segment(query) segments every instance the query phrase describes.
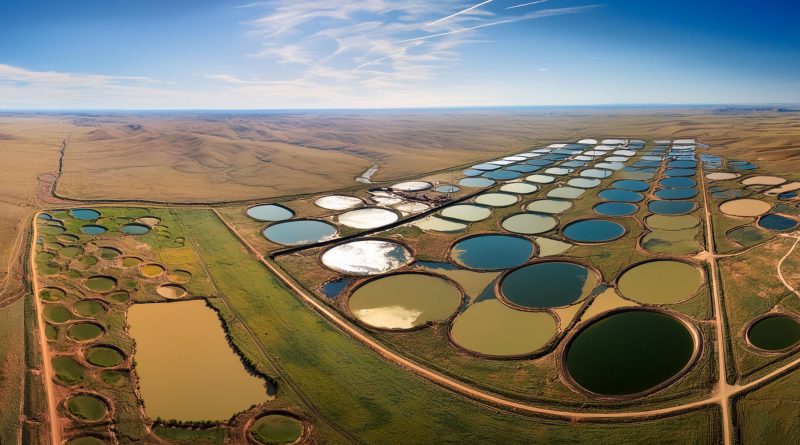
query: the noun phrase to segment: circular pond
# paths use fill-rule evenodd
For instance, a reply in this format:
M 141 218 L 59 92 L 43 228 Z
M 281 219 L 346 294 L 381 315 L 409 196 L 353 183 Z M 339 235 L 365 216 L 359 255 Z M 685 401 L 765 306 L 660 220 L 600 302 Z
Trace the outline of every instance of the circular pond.
M 627 190 L 617 189 L 607 189 L 600 192 L 599 195 L 600 198 L 607 201 L 620 202 L 628 202 L 633 203 L 642 201 L 645 197 L 640 193 Z
M 364 202 L 359 198 L 351 196 L 337 195 L 330 195 L 319 198 L 315 202 L 316 205 L 322 208 L 330 210 L 346 210 L 358 207 L 363 206 Z
M 725 180 L 733 179 L 737 178 L 741 175 L 737 173 L 727 172 L 714 172 L 706 174 L 706 178 L 712 181 Z
M 697 182 L 693 179 L 686 177 L 674 177 L 670 178 L 666 178 L 659 181 L 659 186 L 667 188 L 691 188 L 696 186 Z
M 520 172 L 503 169 L 504 170 L 499 170 L 491 172 L 484 173 L 482 177 L 489 178 L 495 180 L 510 180 L 519 178 L 522 174 Z
M 410 192 L 414 192 L 426 190 L 430 189 L 432 186 L 430 183 L 422 181 L 409 181 L 395 184 L 391 186 L 392 189 L 398 191 Z
M 755 199 L 734 199 L 734 200 L 723 202 L 720 206 L 720 211 L 728 215 L 740 217 L 755 217 L 760 216 L 768 212 L 772 207 L 771 203 Z
M 52 287 L 48 287 L 40 290 L 39 292 L 39 296 L 42 300 L 47 301 L 58 301 L 66 297 L 65 291 L 59 288 Z
M 616 202 L 603 202 L 594 206 L 594 211 L 600 215 L 609 216 L 628 216 L 632 215 L 638 211 L 638 206 L 632 203 Z
M 678 215 L 690 213 L 697 207 L 697 203 L 694 201 L 665 201 L 657 200 L 648 202 L 648 209 L 655 214 L 666 215 Z
M 73 305 L 74 312 L 83 317 L 91 318 L 99 316 L 106 312 L 106 308 L 103 304 L 96 300 L 87 299 L 85 300 L 80 300 Z
M 402 267 L 413 260 L 411 252 L 403 246 L 394 242 L 383 240 L 357 240 L 332 247 L 322 254 L 321 261 L 326 267 L 341 273 L 356 275 L 370 275 L 384 273 Z
M 129 235 L 142 235 L 147 233 L 150 231 L 150 227 L 144 224 L 134 223 L 124 225 L 121 229 L 122 232 Z
M 752 176 L 754 177 L 749 177 L 742 180 L 742 184 L 747 185 L 771 185 L 773 186 L 782 184 L 786 182 L 786 179 L 778 177 L 772 176 Z
M 508 217 L 501 224 L 504 229 L 514 233 L 525 234 L 530 235 L 543 233 L 551 230 L 557 226 L 558 222 L 553 216 L 530 213 L 519 213 Z
M 757 348 L 765 351 L 776 352 L 781 352 L 790 349 L 800 341 L 800 323 L 793 317 L 786 315 L 769 315 L 762 317 L 751 324 L 747 331 L 747 338 L 750 343 Z
M 466 178 L 460 180 L 458 184 L 462 187 L 473 188 L 482 188 L 491 186 L 495 184 L 494 180 L 487 178 L 483 178 L 472 177 Z
M 99 225 L 91 224 L 81 226 L 80 230 L 82 234 L 91 235 L 97 235 L 105 233 L 108 230 L 104 227 Z
M 623 273 L 618 280 L 617 287 L 619 291 L 623 296 L 643 304 L 670 304 L 683 301 L 693 296 L 704 282 L 703 275 L 698 268 L 685 262 L 670 260 L 655 260 L 635 265 Z
M 513 305 L 519 307 L 527 309 L 541 309 L 568 306 L 585 298 L 596 288 L 600 281 L 598 274 L 584 266 L 573 263 L 556 261 L 530 264 L 511 271 L 502 278 L 499 285 L 502 296 Z
M 531 201 L 526 207 L 526 210 L 533 212 L 552 214 L 558 214 L 570 209 L 573 205 L 572 201 L 556 199 L 543 199 Z
M 161 296 L 168 299 L 178 299 L 183 297 L 187 295 L 187 292 L 185 288 L 179 285 L 175 284 L 164 284 L 156 287 L 156 292 Z
M 599 243 L 611 241 L 620 238 L 625 234 L 626 230 L 623 226 L 615 222 L 602 219 L 586 219 L 573 222 L 564 227 L 563 232 L 564 236 L 573 241 L 583 243 Z
M 442 193 L 454 193 L 459 192 L 460 188 L 454 185 L 445 184 L 437 186 L 434 190 L 437 192 Z
M 578 177 L 580 178 L 576 178 L 570 179 L 566 184 L 573 187 L 582 188 L 593 188 L 598 186 L 601 184 L 601 180 L 593 178 L 582 178 Z
M 269 240 L 275 243 L 285 245 L 300 245 L 313 243 L 323 241 L 335 237 L 337 233 L 336 227 L 324 221 L 312 220 L 294 220 L 273 224 L 263 230 L 262 234 Z
M 359 229 L 372 229 L 388 225 L 398 220 L 399 216 L 394 212 L 389 210 L 378 208 L 364 208 L 347 212 L 338 216 L 339 223 L 348 227 Z
M 528 261 L 535 251 L 533 243 L 523 237 L 495 234 L 473 236 L 459 241 L 451 249 L 450 256 L 454 262 L 468 268 L 482 270 L 500 270 L 515 267 Z
M 370 326 L 383 329 L 412 329 L 434 321 L 440 321 L 449 318 L 460 306 L 462 299 L 462 293 L 456 286 L 441 278 L 432 275 L 417 273 L 401 273 L 372 280 L 359 287 L 353 292 L 348 301 L 348 308 L 357 319 Z
M 608 396 L 622 396 L 638 394 L 657 388 L 674 378 L 689 365 L 695 353 L 695 342 L 692 334 L 684 323 L 672 316 L 659 312 L 643 310 L 624 310 L 607 315 L 593 321 L 578 332 L 567 345 L 565 355 L 566 370 L 572 381 L 585 390 L 596 394 Z
M 98 437 L 92 436 L 78 436 L 80 437 L 75 437 L 66 442 L 66 445 L 105 445 L 108 443 L 102 439 Z
M 70 211 L 70 215 L 74 218 L 81 220 L 92 221 L 97 219 L 102 215 L 99 211 L 91 209 L 87 209 L 74 209 Z
M 70 415 L 79 420 L 92 422 L 100 420 L 106 416 L 108 412 L 108 408 L 105 402 L 101 399 L 93 395 L 83 394 L 71 396 L 65 403 L 66 408 Z
M 444 217 L 461 221 L 472 222 L 480 221 L 488 218 L 491 214 L 491 210 L 485 207 L 468 204 L 458 204 L 446 208 L 440 213 Z
M 609 170 L 594 168 L 590 168 L 580 172 L 581 177 L 593 178 L 602 179 L 606 178 L 612 175 L 613 171 Z
M 123 354 L 118 350 L 116 348 L 104 346 L 97 346 L 86 350 L 84 356 L 87 362 L 98 367 L 113 367 L 118 366 L 123 362 L 124 358 Z
M 86 280 L 85 287 L 92 291 L 97 292 L 106 292 L 110 291 L 115 288 L 117 284 L 117 280 L 115 278 L 108 276 L 92 276 Z
M 547 312 L 536 312 L 522 311 L 509 307 L 495 298 L 474 303 L 456 317 L 451 326 L 450 337 L 454 344 L 470 352 L 485 356 L 510 358 L 529 355 L 545 347 L 555 335 L 557 327 L 556 320 Z
M 101 326 L 94 323 L 86 322 L 71 324 L 67 329 L 67 335 L 71 338 L 77 341 L 88 341 L 93 340 L 101 336 L 104 332 Z
M 768 214 L 759 218 L 758 225 L 763 228 L 773 231 L 788 231 L 797 228 L 799 223 L 795 220 L 779 214 Z
M 555 178 L 551 176 L 539 174 L 534 174 L 536 175 L 531 175 L 525 178 L 526 181 L 538 184 L 548 184 L 554 182 Z
M 668 200 L 682 200 L 689 199 L 694 197 L 698 195 L 698 190 L 693 188 L 667 188 L 663 189 L 660 189 L 655 192 L 655 196 L 661 199 Z
M 517 203 L 519 198 L 513 194 L 503 193 L 487 193 L 479 195 L 475 198 L 475 202 L 479 204 L 494 207 L 506 207 Z
M 576 188 L 567 186 L 561 187 L 550 190 L 545 196 L 552 198 L 569 199 L 576 199 L 585 193 L 585 189 Z
M 633 192 L 642 192 L 647 190 L 651 187 L 647 182 L 643 181 L 635 180 L 619 180 L 612 183 L 612 187 L 616 189 L 625 190 Z
M 263 205 L 258 205 L 247 209 L 246 214 L 251 218 L 260 221 L 281 221 L 289 219 L 294 216 L 294 211 L 280 205 L 272 204 L 265 204 Z
M 249 430 L 253 439 L 258 442 L 267 445 L 274 445 L 291 444 L 296 442 L 302 437 L 304 429 L 302 422 L 295 418 L 287 415 L 279 414 L 267 414 L 255 420 Z
M 693 215 L 651 215 L 645 218 L 645 223 L 649 228 L 659 230 L 681 230 L 693 228 L 700 224 L 700 219 Z
M 503 185 L 500 189 L 501 191 L 509 193 L 522 194 L 530 194 L 535 192 L 539 190 L 539 187 L 533 184 L 519 182 L 515 183 L 511 183 Z

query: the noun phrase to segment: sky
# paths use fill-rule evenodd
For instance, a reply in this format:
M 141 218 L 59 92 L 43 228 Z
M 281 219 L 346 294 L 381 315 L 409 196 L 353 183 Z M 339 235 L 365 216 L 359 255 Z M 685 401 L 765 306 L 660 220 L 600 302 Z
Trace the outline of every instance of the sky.
M 284 109 L 637 104 L 800 104 L 800 3 L 796 0 L 677 0 L 665 1 L 643 0 L 268 0 L 1 0 L 0 5 L 0 109 Z

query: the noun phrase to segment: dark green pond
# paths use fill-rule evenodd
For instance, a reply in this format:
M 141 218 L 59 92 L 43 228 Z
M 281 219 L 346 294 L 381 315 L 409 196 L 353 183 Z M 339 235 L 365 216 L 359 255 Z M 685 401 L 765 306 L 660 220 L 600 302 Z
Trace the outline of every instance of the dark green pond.
M 778 214 L 768 214 L 761 217 L 758 222 L 758 225 L 763 228 L 773 231 L 786 231 L 795 229 L 798 225 L 798 221 L 792 219 Z
M 698 204 L 694 201 L 662 201 L 650 201 L 648 204 L 648 209 L 655 214 L 666 215 L 677 215 L 689 213 L 695 209 Z
M 617 189 L 608 189 L 600 192 L 599 194 L 600 198 L 607 201 L 626 202 L 638 202 L 643 200 L 645 196 L 640 193 L 632 191 Z
M 469 268 L 485 270 L 497 270 L 515 267 L 526 262 L 534 254 L 534 246 L 532 242 L 524 238 L 506 235 L 479 235 L 460 241 L 454 245 L 451 254 L 453 261 Z
M 755 322 L 749 329 L 747 333 L 747 337 L 752 344 L 758 348 L 769 351 L 780 351 L 791 347 L 800 341 L 800 324 L 794 318 L 783 315 L 765 317 Z
M 503 296 L 512 303 L 522 307 L 535 309 L 561 307 L 569 305 L 581 300 L 590 294 L 599 282 L 597 275 L 582 265 L 565 262 L 545 262 L 528 265 L 511 272 L 502 279 L 500 286 Z
M 625 233 L 625 228 L 619 224 L 614 222 L 601 219 L 588 219 L 571 223 L 564 228 L 563 232 L 564 236 L 576 242 L 589 243 L 597 243 L 610 241 L 622 237 Z
M 609 315 L 593 322 L 578 333 L 567 347 L 566 364 L 568 373 L 576 383 L 585 389 L 597 394 L 617 396 L 635 394 L 651 389 L 667 381 L 681 371 L 691 360 L 694 349 L 694 341 L 690 332 L 683 323 L 671 316 L 662 313 L 640 310 L 630 310 Z
M 628 216 L 637 212 L 638 208 L 635 204 L 620 202 L 606 202 L 595 205 L 594 209 L 595 212 L 601 215 L 610 216 Z
M 336 235 L 337 229 L 332 225 L 326 222 L 314 220 L 296 220 L 277 223 L 270 226 L 263 230 L 263 235 L 269 240 L 276 243 L 284 245 L 299 245 L 317 242 L 330 238 Z
M 650 186 L 647 182 L 636 180 L 619 180 L 612 183 L 612 187 L 616 189 L 632 191 L 633 192 L 640 192 L 648 190 Z

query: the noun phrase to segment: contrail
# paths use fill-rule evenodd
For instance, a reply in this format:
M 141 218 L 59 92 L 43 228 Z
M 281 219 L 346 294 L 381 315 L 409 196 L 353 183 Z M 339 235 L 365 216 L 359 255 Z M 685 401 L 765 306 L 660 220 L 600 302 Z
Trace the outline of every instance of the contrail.
M 465 13 L 475 9 L 486 4 L 490 3 L 495 0 L 485 0 L 485 1 L 450 15 L 430 23 L 428 23 L 428 26 L 432 26 L 450 19 L 457 16 Z
M 539 1 L 534 1 L 526 3 L 516 5 L 505 8 L 506 10 L 529 6 L 546 2 L 548 0 L 537 0 Z
M 541 18 L 558 15 L 576 13 L 595 8 L 599 5 L 588 5 L 586 6 L 572 7 L 566 8 L 550 9 L 534 12 L 514 18 L 495 22 L 487 23 L 471 27 L 419 37 L 393 42 L 397 44 L 417 41 L 421 41 L 444 36 L 466 32 L 481 28 L 494 26 L 521 21 Z

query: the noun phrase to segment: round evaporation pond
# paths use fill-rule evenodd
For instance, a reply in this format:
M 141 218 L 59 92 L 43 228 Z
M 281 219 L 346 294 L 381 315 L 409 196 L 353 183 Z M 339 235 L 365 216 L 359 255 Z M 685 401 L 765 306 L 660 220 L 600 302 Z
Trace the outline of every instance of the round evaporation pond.
M 470 178 L 464 178 L 459 181 L 459 186 L 463 187 L 474 188 L 482 188 L 491 186 L 495 184 L 494 180 L 487 178 L 472 177 Z
M 534 254 L 534 246 L 532 242 L 524 238 L 505 235 L 479 235 L 456 242 L 451 251 L 451 257 L 454 262 L 469 268 L 483 270 L 500 270 L 515 267 L 524 263 Z
M 654 215 L 656 214 L 645 217 L 645 222 L 649 229 L 676 231 L 684 230 L 694 228 L 700 224 L 700 219 L 693 215 Z
M 337 272 L 354 275 L 371 275 L 383 273 L 400 268 L 413 260 L 411 252 L 401 245 L 390 241 L 378 240 L 357 240 L 335 246 L 324 252 L 321 257 L 321 262 L 327 267 Z
M 698 268 L 680 261 L 666 260 L 656 260 L 637 265 L 623 273 L 618 282 L 618 289 L 623 296 L 643 304 L 671 304 L 686 300 L 697 292 L 703 282 L 703 276 Z
M 636 394 L 652 389 L 668 381 L 684 369 L 693 357 L 695 345 L 692 334 L 684 324 L 675 318 L 666 314 L 642 310 L 627 310 L 600 318 L 579 331 L 567 347 L 566 356 L 567 371 L 572 379 L 583 388 L 593 393 L 610 396 L 620 396 Z
M 647 182 L 636 180 L 619 180 L 612 183 L 612 187 L 616 189 L 625 190 L 635 192 L 640 192 L 648 190 L 650 186 Z
M 594 211 L 600 215 L 609 216 L 629 216 L 635 214 L 638 210 L 638 206 L 632 203 L 616 202 L 605 202 L 597 204 L 594 208 Z
M 760 349 L 768 351 L 780 351 L 788 349 L 797 344 L 800 340 L 800 324 L 795 318 L 784 315 L 771 315 L 762 318 L 751 325 L 747 332 L 747 337 L 751 344 Z
M 503 169 L 505 170 L 500 170 L 496 171 L 488 172 L 483 175 L 486 178 L 497 180 L 510 180 L 519 178 L 522 174 L 520 172 L 507 170 Z
M 758 222 L 758 225 L 763 228 L 773 231 L 787 231 L 795 229 L 798 225 L 798 221 L 779 214 L 768 214 L 761 217 Z
M 555 199 L 543 199 L 539 200 L 535 200 L 531 202 L 526 206 L 526 210 L 533 212 L 552 214 L 559 214 L 571 208 L 573 204 L 572 201 Z
M 461 189 L 457 186 L 453 185 L 441 185 L 433 189 L 437 192 L 442 193 L 455 193 L 459 191 Z
M 83 323 L 76 323 L 69 326 L 67 330 L 67 335 L 71 338 L 77 341 L 88 341 L 93 340 L 99 337 L 103 334 L 103 330 L 99 325 L 92 323 L 85 322 Z
M 675 160 L 677 161 L 672 161 L 667 164 L 668 169 L 669 168 L 692 169 L 697 166 L 697 162 L 692 160 Z
M 69 398 L 66 403 L 66 407 L 70 414 L 76 418 L 86 421 L 98 421 L 107 415 L 108 409 L 105 403 L 100 399 L 94 396 L 85 394 L 81 395 L 76 395 Z
M 626 190 L 616 189 L 608 189 L 600 192 L 599 197 L 606 201 L 625 202 L 638 202 L 644 199 L 644 195 L 640 193 Z
M 85 286 L 90 290 L 97 292 L 106 292 L 111 290 L 116 286 L 117 282 L 113 277 L 103 276 L 94 276 L 87 279 Z
M 771 209 L 772 205 L 767 202 L 755 199 L 734 199 L 734 200 L 723 202 L 720 206 L 720 211 L 731 216 L 748 217 L 755 217 L 760 216 L 766 213 Z
M 696 174 L 696 170 L 692 169 L 681 169 L 675 168 L 677 169 L 668 169 L 664 172 L 664 176 L 669 177 L 682 177 L 693 176 Z
M 80 228 L 81 233 L 88 235 L 97 235 L 105 233 L 108 230 L 104 227 L 99 225 L 89 224 L 90 225 L 85 225 Z
M 531 175 L 525 178 L 526 181 L 539 184 L 548 184 L 554 182 L 555 178 L 552 176 L 537 174 Z
M 695 201 L 662 201 L 650 201 L 648 204 L 648 209 L 655 214 L 664 215 L 678 215 L 690 213 L 696 208 L 697 204 Z
M 587 219 L 568 224 L 563 231 L 564 236 L 574 241 L 584 243 L 598 243 L 611 241 L 622 237 L 625 233 L 625 228 L 619 224 L 614 222 L 601 219 Z
M 294 216 L 294 212 L 287 208 L 276 204 L 265 204 L 248 208 L 246 214 L 251 218 L 260 221 L 281 221 L 289 219 Z
M 360 321 L 370 326 L 385 329 L 411 329 L 428 323 L 447 319 L 458 309 L 462 299 L 461 291 L 448 281 L 431 275 L 415 273 L 391 275 L 371 281 L 357 289 L 348 300 L 348 306 L 352 314 Z
M 514 171 L 522 173 L 531 173 L 536 171 L 540 169 L 540 167 L 532 165 L 524 164 L 517 164 L 519 165 L 515 165 L 509 166 L 505 169 L 507 170 Z
M 150 227 L 143 224 L 133 223 L 124 225 L 121 229 L 122 232 L 129 235 L 142 235 L 147 233 L 150 231 Z
M 530 194 L 535 192 L 539 190 L 539 187 L 533 184 L 519 182 L 515 183 L 511 183 L 503 185 L 500 189 L 501 191 L 509 193 L 522 194 Z
M 655 196 L 661 199 L 668 200 L 682 200 L 689 199 L 694 197 L 698 195 L 698 190 L 694 188 L 668 188 L 664 189 L 660 189 L 655 192 Z
M 601 180 L 594 178 L 573 178 L 568 181 L 567 185 L 574 187 L 583 188 L 593 188 L 601 184 Z
M 98 302 L 93 300 L 82 300 L 75 303 L 73 307 L 76 313 L 81 316 L 86 317 L 96 317 L 105 313 L 106 311 L 105 306 Z
M 338 216 L 339 223 L 348 227 L 359 229 L 371 229 L 388 225 L 398 220 L 399 216 L 394 212 L 389 210 L 378 208 L 362 208 L 344 213 Z
M 85 353 L 86 362 L 99 367 L 114 367 L 119 365 L 124 361 L 124 356 L 119 351 L 114 348 L 103 346 L 98 346 L 88 349 Z
M 472 222 L 484 220 L 491 215 L 491 210 L 485 207 L 467 204 L 459 204 L 444 209 L 440 214 L 444 217 L 461 221 Z
M 292 417 L 280 414 L 269 414 L 257 419 L 250 428 L 250 433 L 257 442 L 267 445 L 274 445 L 289 444 L 297 442 L 302 436 L 304 428 L 302 423 L 298 420 Z
M 468 169 L 461 172 L 466 176 L 471 177 L 478 176 L 484 173 L 484 171 L 480 170 L 472 169 Z
M 528 265 L 512 271 L 501 280 L 500 289 L 503 296 L 514 305 L 531 309 L 537 309 L 561 307 L 570 305 L 587 297 L 599 283 L 598 275 L 582 265 L 565 262 L 546 262 Z
M 65 445 L 106 445 L 107 442 L 100 438 L 92 436 L 79 436 L 81 437 L 76 437 L 69 440 Z
M 332 238 L 337 234 L 336 228 L 332 225 L 323 221 L 311 220 L 297 220 L 277 223 L 270 226 L 263 230 L 263 235 L 269 240 L 278 244 L 287 245 L 300 245 L 318 242 Z
M 80 220 L 93 221 L 99 218 L 101 214 L 97 211 L 92 209 L 74 209 L 70 211 L 70 215 L 75 218 Z
M 478 164 L 473 166 L 472 169 L 478 170 L 489 171 L 496 170 L 500 168 L 501 168 L 501 166 L 497 164 L 487 163 L 481 163 L 483 164 Z
M 391 188 L 396 191 L 413 192 L 421 191 L 430 189 L 433 185 L 429 183 L 424 181 L 410 181 L 408 182 L 404 182 L 392 185 Z
M 691 188 L 696 186 L 697 182 L 693 179 L 686 177 L 674 177 L 670 178 L 666 178 L 659 181 L 659 186 L 667 188 Z
M 502 223 L 502 227 L 510 232 L 529 235 L 543 233 L 551 230 L 556 227 L 558 223 L 556 219 L 550 216 L 532 213 L 519 213 L 506 218 Z
M 495 207 L 506 207 L 518 203 L 518 197 L 514 195 L 505 193 L 485 193 L 475 198 L 476 203 L 488 206 Z

